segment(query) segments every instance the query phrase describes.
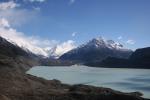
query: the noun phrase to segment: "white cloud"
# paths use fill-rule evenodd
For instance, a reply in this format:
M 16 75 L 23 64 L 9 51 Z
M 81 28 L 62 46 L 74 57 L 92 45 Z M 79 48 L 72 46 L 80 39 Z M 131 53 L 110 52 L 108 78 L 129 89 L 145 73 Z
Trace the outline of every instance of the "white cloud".
M 36 38 L 35 40 L 31 40 L 30 38 L 26 36 L 22 33 L 21 32 L 17 32 L 15 29 L 9 28 L 10 29 L 6 28 L 0 28 L 0 36 L 6 39 L 11 42 L 13 42 L 13 43 L 18 45 L 18 46 L 26 49 L 27 48 L 29 49 L 27 50 L 34 52 L 36 54 L 40 54 L 45 56 L 49 56 L 46 54 L 47 53 L 43 51 L 42 48 L 39 47 L 33 44 L 32 41 L 36 41 Z
M 137 41 L 133 40 L 130 39 L 126 41 L 127 44 L 131 44 L 132 45 L 136 43 L 136 42 Z
M 17 7 L 21 6 L 13 1 L 8 1 L 10 2 L 4 2 L 0 3 L 0 18 L 4 18 L 8 20 L 9 21 L 11 25 L 16 26 L 20 26 L 25 23 L 36 17 L 39 11 L 39 8 L 34 9 L 33 7 L 33 10 L 24 9 L 22 8 L 18 9 Z
M 120 40 L 124 37 L 120 36 L 119 35 L 118 40 Z
M 40 2 L 41 3 L 46 1 L 48 0 L 23 0 L 25 1 L 36 2 Z M 69 4 L 71 5 L 71 4 L 75 3 L 76 0 L 69 0 Z
M 69 40 L 56 46 L 56 52 L 55 50 L 56 55 L 60 55 L 60 56 L 65 53 L 75 48 L 76 46 L 75 47 L 75 42 L 71 40 Z
M 69 4 L 71 4 L 75 3 L 75 0 L 70 0 Z
M 47 0 L 45 0 L 28 0 L 31 2 L 43 2 Z
M 0 23 L 2 22 L 2 27 L 0 24 L 0 36 L 17 45 L 20 47 L 25 48 L 23 49 L 28 50 L 36 54 L 41 55 L 48 57 L 49 55 L 49 51 L 45 50 L 47 49 L 51 50 L 52 48 L 57 47 L 55 51 L 54 50 L 55 55 L 59 56 L 68 51 L 74 48 L 75 46 L 74 41 L 70 40 L 66 41 L 67 42 L 60 43 L 59 41 L 55 40 L 50 40 L 41 38 L 37 36 L 27 36 L 23 33 L 22 32 L 18 32 L 18 31 L 10 27 L 8 21 L 5 19 L 0 19 L 1 20 L 3 20 Z M 8 27 L 3 27 L 3 26 L 7 26 Z
M 9 21 L 11 25 L 16 26 L 20 26 L 25 23 L 30 21 L 30 20 L 35 18 L 38 14 L 38 11 L 37 10 L 33 10 L 21 9 L 9 9 L 11 10 L 0 11 L 0 18 L 5 18 Z
M 18 4 L 13 1 L 8 1 L 10 2 L 4 2 L 0 3 L 0 10 L 6 10 L 15 8 L 19 6 L 19 4 Z
M 71 34 L 73 38 L 74 37 L 75 37 L 77 33 L 78 32 L 74 32 Z
M 10 27 L 9 23 L 5 18 L 1 18 L 3 19 L 0 19 L 0 27 Z
M 41 11 L 41 8 L 39 7 L 33 7 L 33 9 L 37 11 Z
M 58 56 L 59 56 L 68 51 L 74 48 L 75 46 L 74 41 L 70 40 L 67 41 L 62 43 L 62 42 L 60 43 L 59 41 L 55 40 L 44 39 L 39 37 L 40 36 L 26 36 L 23 32 L 19 32 L 15 29 L 10 26 L 12 26 L 21 25 L 27 21 L 29 21 L 35 17 L 36 17 L 37 13 L 40 9 L 41 8 L 36 8 L 30 11 L 31 10 L 23 9 L 15 9 L 20 5 L 18 5 L 12 1 L 8 2 L 0 3 L 0 36 L 15 44 L 16 44 L 20 47 L 24 47 L 23 48 L 28 50 L 36 54 L 44 55 L 45 56 L 49 56 L 50 53 L 51 52 L 46 50 L 51 50 L 52 48 L 57 47 L 57 49 L 53 52 Z M 37 1 L 41 2 L 45 0 L 36 0 Z M 36 1 L 35 0 L 31 0 L 34 1 Z

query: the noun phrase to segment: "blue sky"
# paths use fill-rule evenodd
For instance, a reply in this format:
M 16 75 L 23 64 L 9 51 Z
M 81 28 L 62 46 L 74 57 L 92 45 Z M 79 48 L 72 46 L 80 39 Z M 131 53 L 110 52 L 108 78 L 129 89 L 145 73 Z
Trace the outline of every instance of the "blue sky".
M 75 41 L 76 45 L 79 45 L 86 42 L 92 38 L 101 36 L 107 39 L 112 39 L 116 41 L 120 42 L 125 45 L 125 47 L 133 49 L 145 47 L 150 46 L 150 0 L 40 0 L 14 0 L 14 2 L 20 6 L 14 9 L 19 11 L 23 11 L 25 16 L 20 16 L 19 13 L 15 20 L 19 19 L 19 24 L 10 23 L 12 27 L 16 29 L 17 31 L 22 32 L 27 36 L 36 36 L 47 39 L 52 40 L 56 40 L 62 42 L 69 40 Z M 11 0 L 0 0 L 2 2 L 6 2 Z M 21 17 L 25 17 L 22 20 Z

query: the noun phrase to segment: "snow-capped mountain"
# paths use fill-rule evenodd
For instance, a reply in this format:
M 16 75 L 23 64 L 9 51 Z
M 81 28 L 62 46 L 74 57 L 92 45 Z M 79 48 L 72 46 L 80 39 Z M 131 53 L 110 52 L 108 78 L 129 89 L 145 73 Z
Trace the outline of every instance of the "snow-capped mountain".
M 91 47 L 92 46 L 96 48 L 104 48 L 117 49 L 123 49 L 123 45 L 112 40 L 106 40 L 101 37 L 97 38 L 95 38 L 88 42 L 85 46 L 87 47 Z
M 42 48 L 36 45 L 34 45 L 26 40 L 24 39 L 18 38 L 14 39 L 8 38 L 5 36 L 2 37 L 4 38 L 8 41 L 20 47 L 26 51 L 28 52 L 32 52 L 34 54 L 41 56 L 45 58 L 52 58 L 57 59 L 61 56 L 62 59 L 64 56 L 64 55 L 69 54 L 71 55 L 72 53 L 73 55 L 76 54 L 81 53 L 83 54 L 87 52 L 87 51 L 95 50 L 100 51 L 109 51 L 107 50 L 112 51 L 110 50 L 115 51 L 122 51 L 126 52 L 130 51 L 131 53 L 131 50 L 125 49 L 122 47 L 124 46 L 119 43 L 117 43 L 112 40 L 106 40 L 100 37 L 101 38 L 96 38 L 91 40 L 87 43 L 78 47 L 75 49 L 73 48 L 76 48 L 72 46 L 72 41 L 67 41 L 71 43 L 63 43 L 60 45 L 56 45 L 52 47 L 50 47 Z M 86 52 L 83 53 L 81 51 L 86 51 Z M 123 57 L 127 57 L 129 56 L 125 56 Z M 104 50 L 102 49 L 106 49 Z M 69 44 L 71 45 L 68 45 Z M 75 56 L 76 58 L 76 55 Z
M 114 57 L 123 58 L 127 58 L 131 55 L 132 51 L 132 50 L 124 48 L 123 45 L 112 40 L 106 40 L 100 37 L 99 38 L 95 38 L 91 40 L 85 44 L 82 45 L 77 48 L 74 49 L 66 53 L 59 58 L 62 60 L 69 60 L 77 62 L 82 62 L 80 63 L 85 62 L 96 61 L 100 61 L 108 57 Z
M 16 38 L 7 37 L 7 35 L 0 34 L 0 36 L 4 38 L 11 43 L 18 46 L 23 49 L 27 52 L 31 52 L 36 55 L 40 56 L 44 58 L 50 58 L 48 57 L 55 59 L 59 58 L 61 55 L 67 52 L 73 48 L 74 48 L 73 43 L 72 45 L 72 41 L 68 41 L 60 44 L 54 45 L 56 46 L 46 47 L 41 47 L 37 45 L 35 45 L 31 42 L 33 41 L 28 41 L 28 39 L 26 39 L 18 37 L 17 38 L 15 37 Z
M 44 48 L 44 50 L 48 55 L 48 57 L 54 59 L 52 58 L 56 59 L 60 57 L 58 56 L 62 56 L 56 53 L 57 49 L 57 46 L 55 46 L 51 48 L 50 47 L 46 48 Z
M 11 43 L 5 39 L 0 36 L 0 55 L 6 55 L 4 56 L 14 57 L 14 58 L 18 56 L 26 57 L 27 58 L 32 58 L 37 56 L 31 53 L 32 52 L 27 52 L 18 46 Z
M 30 44 L 29 42 L 21 41 L 18 42 L 18 40 L 14 41 L 16 40 L 12 40 L 8 39 L 6 40 L 10 42 L 13 44 L 18 46 L 23 49 L 27 52 L 32 52 L 34 54 L 44 57 L 48 57 L 49 55 L 45 49 L 44 51 L 44 49 L 34 45 Z

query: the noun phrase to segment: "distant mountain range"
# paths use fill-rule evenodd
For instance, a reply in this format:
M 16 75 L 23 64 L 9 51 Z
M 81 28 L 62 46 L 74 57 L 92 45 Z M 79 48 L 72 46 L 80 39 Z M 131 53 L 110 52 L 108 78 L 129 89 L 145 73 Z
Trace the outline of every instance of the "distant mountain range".
M 117 43 L 112 40 L 106 40 L 102 38 L 95 38 L 86 43 L 64 54 L 58 59 L 54 59 L 52 54 L 56 51 L 50 52 L 51 53 L 50 57 L 45 57 L 37 55 L 28 50 L 24 48 L 19 47 L 18 45 L 14 45 L 13 43 L 9 42 L 5 39 L 1 37 L 0 38 L 0 64 L 5 64 L 14 61 L 14 60 L 21 64 L 23 63 L 28 66 L 24 66 L 24 68 L 20 68 L 25 70 L 29 68 L 29 66 L 35 65 L 45 65 L 50 66 L 65 65 L 82 64 L 90 66 L 99 67 L 110 67 L 129 68 L 150 68 L 150 47 L 139 49 L 137 49 L 134 53 L 132 50 L 124 48 L 120 43 Z M 11 56 L 11 60 L 10 58 Z
M 4 64 L 4 65 L 9 63 L 12 62 L 18 61 L 18 63 L 23 64 L 25 64 L 23 65 L 22 66 L 24 67 L 20 68 L 23 70 L 27 70 L 30 66 L 31 67 L 35 65 L 44 65 L 50 66 L 63 65 L 61 66 L 66 65 L 72 65 L 72 63 L 67 61 L 60 61 L 53 58 L 51 57 L 53 56 L 48 57 L 41 55 L 34 53 L 30 51 L 29 50 L 29 49 L 22 47 L 20 47 L 16 44 L 12 43 L 1 37 L 0 38 L 0 64 Z M 23 66 L 25 65 L 27 65 L 27 66 Z M 15 63 L 14 64 L 15 66 Z
M 34 54 L 42 57 L 43 56 L 44 58 L 48 58 L 57 59 L 61 56 L 62 56 L 62 53 L 58 52 L 60 51 L 60 49 L 58 45 L 50 47 L 44 48 L 39 47 L 23 41 L 18 42 L 18 41 L 12 39 L 8 39 L 5 37 L 6 40 L 13 44 L 18 46 L 19 47 L 23 49 L 27 52 L 30 52 Z M 86 44 L 82 44 L 84 45 L 77 47 L 79 48 L 83 47 L 81 46 L 89 47 L 89 49 L 96 48 L 98 49 L 107 48 L 110 50 L 111 49 L 115 49 L 119 51 L 122 50 L 127 50 L 128 52 L 128 49 L 124 49 L 123 47 L 124 46 L 119 43 L 117 43 L 112 40 L 105 40 L 101 38 L 97 38 L 96 40 L 96 38 L 92 40 L 88 43 L 88 45 Z
M 91 40 L 87 43 L 78 47 L 79 48 L 76 48 L 66 53 L 59 58 L 61 60 L 74 61 L 72 62 L 84 64 L 85 63 L 101 61 L 107 58 L 108 57 L 124 58 L 127 59 L 133 52 L 132 50 L 124 48 L 122 44 L 115 42 L 112 40 L 106 40 L 100 37 L 99 38 L 95 38 Z
M 144 48 L 138 49 L 134 52 L 132 54 L 128 59 L 125 59 L 113 57 L 109 57 L 101 61 L 93 62 L 89 62 L 85 64 L 85 65 L 97 67 L 100 66 L 100 67 L 115 68 L 148 68 L 149 70 L 150 66 L 150 47 L 146 47 L 148 48 Z
M 101 67 L 121 68 L 150 68 L 150 47 L 138 49 L 133 52 L 132 50 L 124 48 L 122 44 L 114 42 L 113 40 L 106 40 L 102 38 L 96 38 L 89 41 L 89 42 L 81 46 L 66 53 L 59 58 L 62 60 L 71 61 L 79 64 L 83 64 L 88 66 Z

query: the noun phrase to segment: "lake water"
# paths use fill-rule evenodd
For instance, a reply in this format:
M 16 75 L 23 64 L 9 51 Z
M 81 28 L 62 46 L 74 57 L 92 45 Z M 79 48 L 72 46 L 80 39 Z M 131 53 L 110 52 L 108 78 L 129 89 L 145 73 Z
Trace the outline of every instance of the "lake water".
M 61 81 L 62 83 L 75 84 L 82 84 L 98 86 L 103 87 L 108 87 L 113 89 L 118 90 L 125 92 L 133 92 L 138 91 L 143 93 L 145 98 L 150 98 L 150 70 L 146 69 L 129 69 L 121 68 L 123 69 L 117 68 L 96 68 L 84 66 L 74 66 L 64 67 L 60 66 L 56 67 L 52 67 L 36 66 L 38 67 L 34 67 L 27 72 L 27 73 L 35 76 L 42 77 L 49 80 L 53 79 L 57 79 Z

